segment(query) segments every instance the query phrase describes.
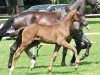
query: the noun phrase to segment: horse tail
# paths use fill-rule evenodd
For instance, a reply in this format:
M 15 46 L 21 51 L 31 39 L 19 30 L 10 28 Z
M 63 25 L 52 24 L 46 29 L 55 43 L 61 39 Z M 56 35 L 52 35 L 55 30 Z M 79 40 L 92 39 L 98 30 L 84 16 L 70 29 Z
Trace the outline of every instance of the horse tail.
M 3 36 L 12 25 L 14 22 L 14 17 L 10 17 L 5 23 L 1 29 L 0 30 L 0 42 L 1 40 L 3 37 Z

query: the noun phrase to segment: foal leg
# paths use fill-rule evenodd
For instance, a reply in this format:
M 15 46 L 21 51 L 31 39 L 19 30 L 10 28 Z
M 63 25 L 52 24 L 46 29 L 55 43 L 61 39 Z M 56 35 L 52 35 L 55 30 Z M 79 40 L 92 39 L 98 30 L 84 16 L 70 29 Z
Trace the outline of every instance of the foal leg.
M 57 56 L 59 50 L 61 46 L 60 46 L 57 44 L 56 43 L 53 55 L 51 59 L 50 66 L 49 64 L 49 69 L 50 75 L 52 74 L 52 67 L 55 60 Z
M 9 75 L 11 75 L 13 70 L 14 70 L 14 69 L 16 62 L 21 54 L 27 46 L 31 44 L 32 43 L 32 39 L 30 39 L 27 35 L 28 35 L 27 33 L 25 37 L 24 35 L 23 37 L 22 40 L 23 38 L 22 43 L 14 55 L 12 65 L 10 69 Z
M 14 70 L 14 66 L 15 66 L 17 60 L 25 48 L 25 46 L 21 45 L 18 49 L 16 53 L 14 55 L 12 65 L 10 69 L 9 75 L 12 75 L 12 71 Z
M 20 56 L 21 54 L 25 49 L 32 41 L 31 39 L 29 40 L 27 39 L 26 41 L 26 39 L 22 41 L 22 43 L 18 49 L 15 53 L 13 59 L 12 65 L 10 69 L 9 75 L 12 75 L 12 72 L 14 69 L 16 62 Z
M 74 52 L 76 60 L 76 70 L 78 68 L 79 64 L 79 58 L 78 57 L 76 48 L 68 43 L 64 40 L 61 42 L 61 45 L 68 48 Z

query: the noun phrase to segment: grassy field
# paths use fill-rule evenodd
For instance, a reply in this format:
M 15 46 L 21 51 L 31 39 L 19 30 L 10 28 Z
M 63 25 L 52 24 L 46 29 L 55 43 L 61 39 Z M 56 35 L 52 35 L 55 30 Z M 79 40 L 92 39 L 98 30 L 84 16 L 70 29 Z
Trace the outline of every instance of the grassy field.
M 62 50 L 60 50 L 57 58 L 53 66 L 53 75 L 100 75 L 100 49 L 99 51 L 100 47 L 100 35 L 88 35 L 88 39 L 89 38 L 91 42 L 93 42 L 92 46 L 90 50 L 90 54 L 89 57 L 84 60 L 80 62 L 80 66 L 78 70 L 76 72 L 74 66 L 64 67 L 61 66 L 61 60 L 62 54 Z M 16 67 L 13 73 L 13 75 L 49 75 L 48 70 L 48 64 L 49 66 L 51 56 L 53 52 L 54 45 L 47 45 L 47 44 L 43 46 L 42 47 L 39 52 L 39 56 L 37 58 L 37 62 L 36 66 L 32 71 L 29 69 L 30 65 L 30 61 L 26 54 L 23 52 L 16 65 Z M 9 53 L 9 49 L 12 44 L 15 41 L 13 40 L 2 40 L 0 43 L 0 75 L 8 75 L 9 71 L 9 69 L 7 68 Z M 90 32 L 88 33 L 96 32 L 100 32 L 100 19 L 96 19 L 92 18 L 94 19 L 87 19 L 89 23 L 89 25 L 91 29 L 92 30 L 88 31 L 84 28 L 84 32 Z M 66 63 L 69 64 L 71 57 L 70 53 L 68 50 L 68 54 L 66 58 Z M 85 51 L 86 50 L 82 50 L 80 56 L 79 54 L 79 58 Z

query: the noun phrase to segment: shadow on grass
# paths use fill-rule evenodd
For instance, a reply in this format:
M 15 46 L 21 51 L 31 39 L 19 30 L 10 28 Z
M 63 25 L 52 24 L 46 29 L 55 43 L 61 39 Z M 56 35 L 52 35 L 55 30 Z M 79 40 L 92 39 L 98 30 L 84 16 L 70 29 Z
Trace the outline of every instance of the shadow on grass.
M 89 24 L 100 24 L 100 21 L 88 21 Z
M 54 72 L 53 70 L 52 74 L 54 75 L 54 74 L 58 75 L 62 75 L 63 74 L 64 75 L 73 73 L 73 71 L 60 72 L 59 71 L 55 72 L 57 71 Z M 35 72 L 33 73 L 27 73 L 27 75 L 49 75 L 49 72 Z
M 29 69 L 31 67 L 16 67 L 16 69 Z
M 88 65 L 93 63 L 94 62 L 89 62 L 83 61 L 85 62 L 81 62 L 80 65 Z
M 99 64 L 100 62 L 93 62 L 95 61 L 91 62 L 93 61 L 89 62 L 86 61 L 82 62 L 81 61 L 80 65 L 86 65 L 95 64 Z
M 48 68 L 50 66 L 48 65 L 40 65 L 38 66 L 34 67 L 36 68 Z M 53 65 L 53 67 L 63 67 L 60 65 Z
M 38 65 L 33 68 L 33 69 L 38 68 L 48 68 L 49 65 Z M 30 69 L 30 65 L 29 67 L 24 67 L 26 66 L 22 67 L 18 66 L 20 67 L 16 67 L 16 69 Z M 61 67 L 61 65 L 53 65 L 53 67 Z M 0 70 L 4 70 L 5 69 L 0 69 Z

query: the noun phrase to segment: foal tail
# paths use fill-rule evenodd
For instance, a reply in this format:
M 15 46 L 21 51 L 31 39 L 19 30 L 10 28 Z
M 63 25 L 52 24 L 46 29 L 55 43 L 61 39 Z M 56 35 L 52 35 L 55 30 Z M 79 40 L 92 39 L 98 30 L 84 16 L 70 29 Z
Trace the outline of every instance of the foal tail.
M 0 42 L 1 40 L 3 37 L 3 36 L 12 25 L 14 22 L 14 17 L 10 17 L 5 23 L 1 29 L 0 30 Z

